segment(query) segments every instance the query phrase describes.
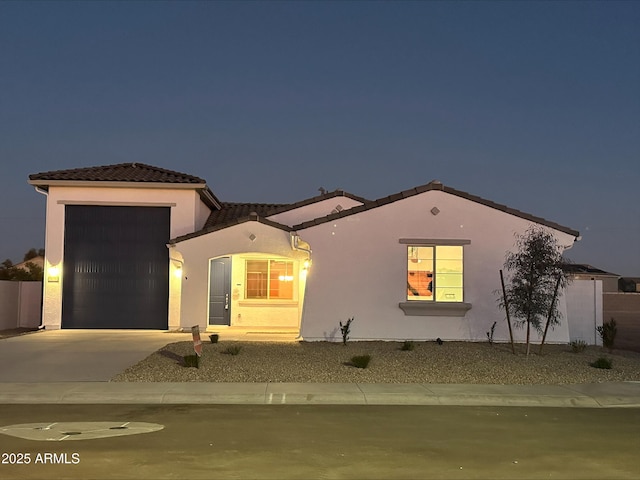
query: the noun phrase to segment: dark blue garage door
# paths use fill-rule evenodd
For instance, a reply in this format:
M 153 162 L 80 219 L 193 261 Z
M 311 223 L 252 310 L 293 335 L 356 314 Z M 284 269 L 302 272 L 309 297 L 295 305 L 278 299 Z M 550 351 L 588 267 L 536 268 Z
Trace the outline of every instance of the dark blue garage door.
M 62 328 L 103 329 L 168 329 L 169 268 L 167 244 L 170 236 L 170 207 L 143 207 L 67 205 L 65 217 L 65 242 L 64 249 Z

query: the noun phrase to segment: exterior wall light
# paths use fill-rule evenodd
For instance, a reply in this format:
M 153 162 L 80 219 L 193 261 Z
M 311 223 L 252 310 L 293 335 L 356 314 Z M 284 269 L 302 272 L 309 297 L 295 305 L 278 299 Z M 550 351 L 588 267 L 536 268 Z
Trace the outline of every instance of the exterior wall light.
M 47 281 L 50 282 L 59 282 L 60 280 L 60 268 L 56 265 L 57 266 L 52 266 L 48 268 L 47 273 Z

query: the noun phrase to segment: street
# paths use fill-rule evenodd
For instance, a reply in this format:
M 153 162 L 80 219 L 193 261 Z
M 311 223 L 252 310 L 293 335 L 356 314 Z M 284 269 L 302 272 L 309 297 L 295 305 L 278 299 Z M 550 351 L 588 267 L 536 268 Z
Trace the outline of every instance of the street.
M 84 440 L 72 435 L 62 441 L 29 440 L 4 434 L 0 435 L 0 479 L 300 479 L 514 479 L 636 479 L 640 477 L 640 409 L 613 409 L 411 406 L 356 406 L 334 405 L 306 406 L 180 405 L 3 405 L 0 414 L 0 428 L 18 424 L 68 422 L 147 422 L 165 427 L 154 432 Z

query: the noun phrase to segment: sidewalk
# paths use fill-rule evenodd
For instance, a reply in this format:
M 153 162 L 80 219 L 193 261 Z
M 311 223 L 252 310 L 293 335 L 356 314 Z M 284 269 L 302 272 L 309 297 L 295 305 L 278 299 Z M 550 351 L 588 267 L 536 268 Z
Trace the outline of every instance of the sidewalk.
M 483 385 L 427 384 L 345 384 L 313 383 L 174 383 L 79 382 L 59 382 L 55 383 L 0 383 L 0 404 L 225 404 L 270 405 L 290 404 L 301 405 L 334 404 L 357 405 L 447 405 L 470 406 L 566 407 L 596 408 L 640 407 L 640 382 L 616 382 L 597 384 L 559 385 Z

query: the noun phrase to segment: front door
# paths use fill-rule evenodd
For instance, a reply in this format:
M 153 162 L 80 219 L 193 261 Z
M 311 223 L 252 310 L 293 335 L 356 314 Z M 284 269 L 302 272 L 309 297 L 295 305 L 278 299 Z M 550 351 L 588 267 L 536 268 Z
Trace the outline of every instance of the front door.
M 209 306 L 209 314 L 208 325 L 230 325 L 230 304 L 231 282 L 231 257 L 222 257 L 210 260 L 210 283 Z

